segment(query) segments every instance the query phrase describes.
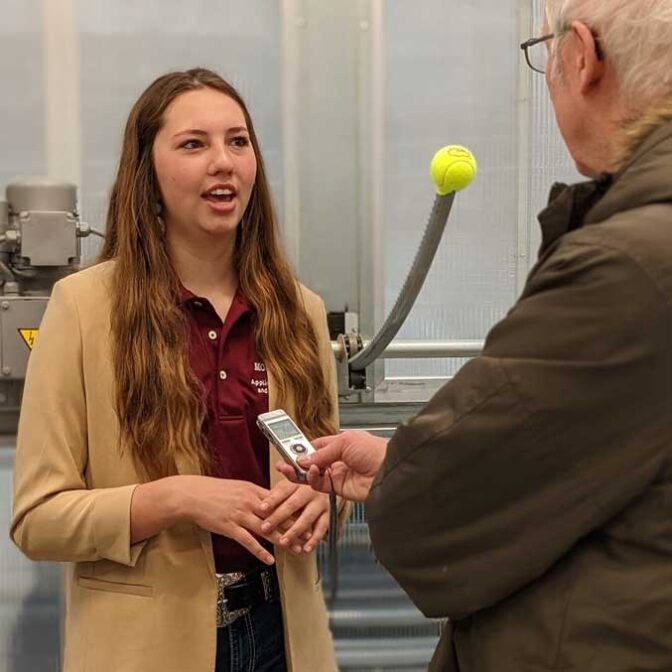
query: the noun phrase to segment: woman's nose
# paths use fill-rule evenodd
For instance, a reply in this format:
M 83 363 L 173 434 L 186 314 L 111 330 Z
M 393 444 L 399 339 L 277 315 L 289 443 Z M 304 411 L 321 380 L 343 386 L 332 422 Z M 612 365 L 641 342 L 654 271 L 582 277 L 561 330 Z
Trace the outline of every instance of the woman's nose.
M 211 161 L 209 169 L 210 174 L 216 174 L 220 172 L 231 172 L 234 164 L 230 153 L 228 147 L 223 145 L 213 147 L 212 152 Z

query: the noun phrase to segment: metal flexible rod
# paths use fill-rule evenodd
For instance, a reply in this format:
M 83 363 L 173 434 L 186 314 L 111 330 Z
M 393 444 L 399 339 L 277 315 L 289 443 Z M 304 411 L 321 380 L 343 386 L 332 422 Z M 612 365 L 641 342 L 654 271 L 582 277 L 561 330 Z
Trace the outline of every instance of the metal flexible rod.
M 350 370 L 362 371 L 377 359 L 397 333 L 411 310 L 423 285 L 434 258 L 443 234 L 455 197 L 455 192 L 442 196 L 437 195 L 433 207 L 427 227 L 412 266 L 394 305 L 383 325 L 377 334 L 365 348 L 349 361 Z

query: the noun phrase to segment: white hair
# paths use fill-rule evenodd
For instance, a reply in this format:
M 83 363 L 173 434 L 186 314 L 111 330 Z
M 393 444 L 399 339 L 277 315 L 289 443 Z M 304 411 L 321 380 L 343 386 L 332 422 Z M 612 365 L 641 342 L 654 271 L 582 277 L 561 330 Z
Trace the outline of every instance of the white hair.
M 551 48 L 555 51 L 560 47 L 563 35 L 575 19 L 584 23 L 599 37 L 599 44 L 605 56 L 613 65 L 623 99 L 631 108 L 642 109 L 672 96 L 672 0 L 546 0 L 546 16 L 550 31 L 559 36 Z

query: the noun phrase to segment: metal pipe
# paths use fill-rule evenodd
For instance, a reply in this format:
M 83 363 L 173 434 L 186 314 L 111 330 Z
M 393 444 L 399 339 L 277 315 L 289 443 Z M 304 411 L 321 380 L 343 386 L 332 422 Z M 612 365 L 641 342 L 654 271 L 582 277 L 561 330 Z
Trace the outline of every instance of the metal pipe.
M 407 359 L 430 358 L 465 358 L 477 356 L 482 352 L 484 341 L 409 341 L 394 341 L 388 344 L 385 349 L 378 357 L 382 359 Z M 342 359 L 343 355 L 341 343 L 332 340 L 331 346 L 336 357 Z M 368 347 L 371 341 L 363 341 L 364 348 Z

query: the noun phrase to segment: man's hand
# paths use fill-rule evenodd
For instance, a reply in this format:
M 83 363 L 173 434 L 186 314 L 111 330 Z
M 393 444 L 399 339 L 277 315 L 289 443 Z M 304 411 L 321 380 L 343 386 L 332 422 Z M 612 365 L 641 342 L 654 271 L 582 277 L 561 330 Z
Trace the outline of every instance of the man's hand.
M 332 489 L 339 495 L 351 501 L 364 501 L 368 495 L 372 482 L 382 463 L 386 454 L 387 440 L 372 435 L 366 432 L 347 431 L 340 435 L 324 437 L 311 442 L 318 452 L 308 457 L 299 459 L 300 466 L 307 470 L 307 482 L 315 490 L 329 493 Z M 282 462 L 276 465 L 277 469 L 291 481 L 298 482 L 294 468 Z

